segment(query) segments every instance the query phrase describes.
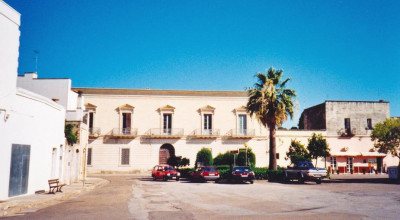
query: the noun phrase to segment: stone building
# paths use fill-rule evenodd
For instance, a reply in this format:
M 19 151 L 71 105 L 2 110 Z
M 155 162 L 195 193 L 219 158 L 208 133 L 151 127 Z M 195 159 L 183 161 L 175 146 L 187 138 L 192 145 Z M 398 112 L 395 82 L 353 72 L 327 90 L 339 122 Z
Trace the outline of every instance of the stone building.
M 319 129 L 326 130 L 328 135 L 339 135 L 343 136 L 362 135 L 369 135 L 375 124 L 381 122 L 390 117 L 389 102 L 381 100 L 382 101 L 326 101 L 321 104 L 305 109 L 302 115 L 304 122 L 304 130 L 317 130 Z

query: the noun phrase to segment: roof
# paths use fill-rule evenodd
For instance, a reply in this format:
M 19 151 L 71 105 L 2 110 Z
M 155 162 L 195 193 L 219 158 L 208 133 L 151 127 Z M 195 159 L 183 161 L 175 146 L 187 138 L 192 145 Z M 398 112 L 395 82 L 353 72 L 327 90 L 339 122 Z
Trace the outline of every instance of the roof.
M 389 101 L 380 100 L 378 101 L 361 101 L 347 100 L 348 101 L 344 100 L 326 100 L 325 103 L 328 102 L 351 102 L 366 103 L 389 103 Z
M 366 156 L 381 157 L 386 157 L 387 155 L 383 153 L 375 152 L 331 152 L 331 156 L 351 156 L 349 157 L 361 156 L 368 157 Z
M 218 91 L 196 90 L 161 90 L 139 89 L 124 89 L 102 88 L 72 88 L 73 91 L 78 92 L 80 91 L 84 94 L 82 95 L 89 94 L 116 95 L 165 95 L 188 96 L 214 96 L 235 97 L 247 97 L 247 91 Z

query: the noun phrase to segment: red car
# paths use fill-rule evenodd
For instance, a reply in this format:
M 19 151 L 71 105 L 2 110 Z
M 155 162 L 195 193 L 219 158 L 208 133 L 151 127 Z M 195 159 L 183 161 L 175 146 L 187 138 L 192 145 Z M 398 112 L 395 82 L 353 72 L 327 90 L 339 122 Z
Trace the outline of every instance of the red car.
M 217 182 L 220 176 L 219 177 L 219 173 L 216 167 L 212 166 L 206 166 L 204 167 L 200 167 L 190 174 L 191 176 L 191 181 L 200 181 L 204 182 L 209 181 L 215 181 Z
M 157 165 L 153 168 L 152 173 L 153 180 L 161 179 L 165 181 L 169 180 L 170 179 L 174 179 L 177 181 L 179 181 L 180 177 L 180 173 L 177 171 L 176 171 L 174 167 L 167 165 Z

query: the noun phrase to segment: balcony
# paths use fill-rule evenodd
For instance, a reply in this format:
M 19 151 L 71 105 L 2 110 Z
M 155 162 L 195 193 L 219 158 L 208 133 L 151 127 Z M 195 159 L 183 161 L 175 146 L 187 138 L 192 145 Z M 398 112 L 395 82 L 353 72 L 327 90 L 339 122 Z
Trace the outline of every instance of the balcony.
M 195 129 L 189 136 L 189 137 L 203 139 L 214 139 L 220 136 L 220 130 L 218 129 Z
M 178 139 L 183 137 L 184 133 L 184 129 L 182 128 L 165 129 L 155 128 L 151 128 L 142 136 L 146 138 L 163 139 Z
M 235 139 L 250 139 L 254 137 L 255 135 L 255 129 L 232 129 L 228 132 L 227 136 L 230 138 Z
M 137 129 L 135 128 L 114 128 L 107 136 L 111 138 L 124 139 L 133 139 L 137 137 Z
M 99 128 L 89 128 L 89 139 L 94 139 L 100 136 L 101 134 L 101 129 Z

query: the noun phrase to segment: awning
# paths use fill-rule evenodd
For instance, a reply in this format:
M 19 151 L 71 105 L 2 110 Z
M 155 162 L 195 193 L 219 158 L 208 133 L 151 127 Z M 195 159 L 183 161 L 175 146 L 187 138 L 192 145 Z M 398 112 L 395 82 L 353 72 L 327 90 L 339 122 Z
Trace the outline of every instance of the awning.
M 361 156 L 361 153 L 359 152 L 331 152 L 331 154 L 330 152 L 331 156 L 353 156 L 351 157 L 357 156 Z
M 366 156 L 381 157 L 386 157 L 387 155 L 387 154 L 376 152 L 361 152 L 362 156 Z
M 352 157 L 361 156 L 368 157 L 366 156 L 373 157 L 386 157 L 387 155 L 383 153 L 375 152 L 331 152 L 331 156 L 347 156 Z

